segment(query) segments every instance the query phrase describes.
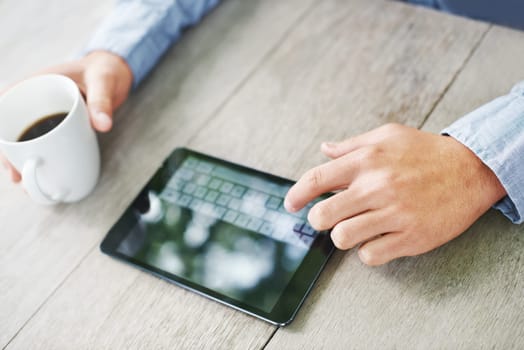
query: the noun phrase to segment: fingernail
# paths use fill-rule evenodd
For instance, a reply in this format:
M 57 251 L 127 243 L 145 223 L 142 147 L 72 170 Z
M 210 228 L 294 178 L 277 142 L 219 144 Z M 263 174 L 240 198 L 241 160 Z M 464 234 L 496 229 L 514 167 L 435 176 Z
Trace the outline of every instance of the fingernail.
M 99 127 L 100 131 L 106 131 L 110 129 L 112 124 L 112 120 L 110 116 L 107 113 L 103 112 L 96 112 L 92 115 L 96 121 L 96 123 Z
M 337 144 L 333 142 L 323 142 L 323 145 L 328 148 L 332 148 L 336 147 Z
M 95 117 L 99 122 L 106 123 L 111 122 L 111 117 L 107 114 L 103 112 L 97 112 L 95 113 Z
M 294 212 L 297 210 L 294 207 L 290 202 L 287 197 L 284 200 L 284 205 L 285 209 L 289 212 Z

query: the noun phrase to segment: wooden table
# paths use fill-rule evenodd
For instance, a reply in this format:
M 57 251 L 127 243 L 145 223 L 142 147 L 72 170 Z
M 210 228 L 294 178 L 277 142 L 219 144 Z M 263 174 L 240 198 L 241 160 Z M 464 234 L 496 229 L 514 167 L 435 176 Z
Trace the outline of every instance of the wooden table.
M 100 253 L 99 242 L 159 164 L 176 146 L 185 146 L 294 179 L 307 169 L 324 161 L 317 148 L 322 140 L 339 140 L 389 122 L 398 122 L 436 132 L 478 105 L 507 92 L 513 84 L 524 78 L 524 33 L 400 3 L 375 0 L 250 0 L 227 0 L 168 53 L 155 71 L 118 112 L 113 132 L 100 136 L 104 171 L 96 191 L 81 203 L 50 208 L 34 205 L 20 188 L 0 178 L 0 347 L 10 349 L 158 349 L 252 349 L 434 349 L 524 348 L 524 227 L 513 225 L 499 213 L 490 211 L 462 236 L 441 248 L 419 257 L 402 259 L 373 269 L 360 263 L 354 250 L 336 253 L 293 324 L 280 329 L 186 291 L 120 263 Z M 63 61 L 79 50 L 112 4 L 105 1 L 78 0 L 69 2 L 57 1 L 4 0 L 0 2 L 0 81 L 11 82 L 47 65 Z

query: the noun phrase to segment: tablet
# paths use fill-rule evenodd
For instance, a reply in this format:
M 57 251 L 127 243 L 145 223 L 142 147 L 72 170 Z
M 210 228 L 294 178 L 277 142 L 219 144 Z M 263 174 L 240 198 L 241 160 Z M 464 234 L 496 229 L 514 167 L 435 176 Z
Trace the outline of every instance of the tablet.
M 294 182 L 289 180 L 186 149 L 175 149 L 109 232 L 101 244 L 103 252 L 180 286 L 276 325 L 286 325 L 292 321 L 334 249 L 329 232 L 317 232 L 307 222 L 307 211 L 319 198 L 298 213 L 290 214 L 283 207 L 283 198 Z

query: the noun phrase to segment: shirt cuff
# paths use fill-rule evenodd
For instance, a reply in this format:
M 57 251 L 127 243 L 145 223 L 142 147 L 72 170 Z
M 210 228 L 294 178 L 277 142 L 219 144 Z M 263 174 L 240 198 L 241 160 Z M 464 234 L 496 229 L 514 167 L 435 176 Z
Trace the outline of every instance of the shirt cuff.
M 133 74 L 133 87 L 137 86 L 146 76 L 169 47 L 178 40 L 183 29 L 198 22 L 203 16 L 218 4 L 218 0 L 151 0 L 147 1 L 131 0 L 119 0 L 113 10 L 100 26 L 84 50 L 83 54 L 98 50 L 109 51 L 123 58 L 128 64 Z
M 498 98 L 463 117 L 441 132 L 445 134 L 451 136 L 466 146 L 473 152 L 492 170 L 506 190 L 507 196 L 495 204 L 494 208 L 499 210 L 514 223 L 522 223 L 524 219 L 524 81 L 514 87 L 510 94 Z

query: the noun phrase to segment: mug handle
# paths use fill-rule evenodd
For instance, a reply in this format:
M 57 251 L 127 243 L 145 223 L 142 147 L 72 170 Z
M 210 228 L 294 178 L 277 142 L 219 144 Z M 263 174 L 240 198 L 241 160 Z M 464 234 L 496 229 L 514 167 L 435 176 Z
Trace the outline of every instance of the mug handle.
M 38 184 L 36 171 L 38 167 L 42 163 L 41 159 L 36 157 L 37 158 L 31 158 L 25 162 L 22 172 L 22 182 L 32 199 L 41 204 L 50 205 L 56 204 L 62 201 L 66 193 L 59 193 L 53 196 L 47 194 L 42 190 Z

